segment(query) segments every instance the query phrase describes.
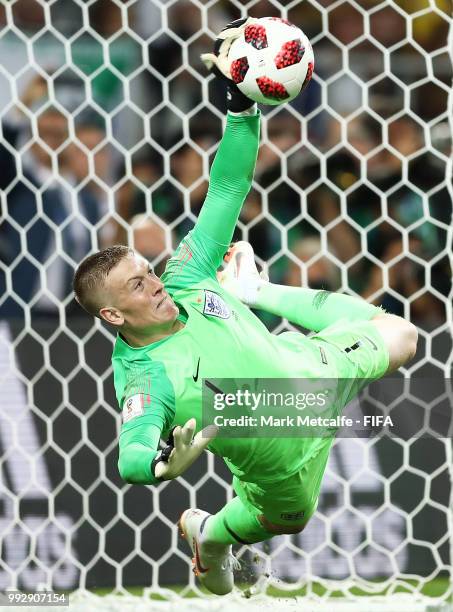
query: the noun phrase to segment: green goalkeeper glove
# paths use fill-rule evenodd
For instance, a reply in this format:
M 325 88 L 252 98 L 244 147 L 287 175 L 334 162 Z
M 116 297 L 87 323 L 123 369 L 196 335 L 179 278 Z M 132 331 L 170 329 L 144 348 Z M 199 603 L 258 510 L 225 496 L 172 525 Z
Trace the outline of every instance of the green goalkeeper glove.
M 151 469 L 153 474 L 158 478 L 162 480 L 170 480 L 176 478 L 189 468 L 192 464 L 201 454 L 216 435 L 218 429 L 214 426 L 208 426 L 202 430 L 194 437 L 196 422 L 194 418 L 188 420 L 183 427 L 179 426 L 175 427 L 172 432 L 166 446 L 154 460 Z
M 217 77 L 226 84 L 227 90 L 227 107 L 229 111 L 236 112 L 241 112 L 250 108 L 254 103 L 254 101 L 246 97 L 238 88 L 232 80 L 228 55 L 231 45 L 243 32 L 247 26 L 258 21 L 250 17 L 237 20 L 230 23 L 220 32 L 215 41 L 213 53 L 206 53 L 201 55 L 201 58 L 207 68 Z

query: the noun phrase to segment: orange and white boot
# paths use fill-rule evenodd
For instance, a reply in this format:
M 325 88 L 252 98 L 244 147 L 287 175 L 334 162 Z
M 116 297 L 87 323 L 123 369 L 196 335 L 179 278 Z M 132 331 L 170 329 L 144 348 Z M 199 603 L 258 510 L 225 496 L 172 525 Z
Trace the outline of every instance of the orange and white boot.
M 205 522 L 211 515 L 204 511 L 197 509 L 187 509 L 181 516 L 178 523 L 182 537 L 186 539 L 194 555 L 192 561 L 194 573 L 208 590 L 217 595 L 225 595 L 231 592 L 234 586 L 234 579 L 233 570 L 240 569 L 240 562 L 231 554 L 232 546 L 209 543 L 203 540 L 201 532 Z

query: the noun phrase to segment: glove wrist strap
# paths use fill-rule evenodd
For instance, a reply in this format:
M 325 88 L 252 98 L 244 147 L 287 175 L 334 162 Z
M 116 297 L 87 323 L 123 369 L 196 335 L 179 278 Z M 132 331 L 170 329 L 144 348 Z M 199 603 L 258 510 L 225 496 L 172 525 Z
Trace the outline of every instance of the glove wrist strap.
M 165 480 L 162 478 L 156 477 L 155 472 L 155 468 L 157 464 L 162 461 L 164 462 L 168 462 L 171 453 L 174 447 L 174 442 L 173 435 L 174 427 L 170 433 L 166 446 L 157 454 L 151 463 L 151 474 L 156 480 L 161 482 Z
M 227 107 L 228 111 L 235 113 L 241 113 L 251 108 L 255 104 L 252 100 L 241 93 L 235 84 L 231 82 L 231 84 L 227 83 L 227 91 L 226 95 Z
M 151 463 L 151 469 L 150 467 L 152 477 L 158 482 L 163 482 L 163 478 L 159 477 L 156 476 L 155 471 L 156 466 L 161 460 L 162 462 L 162 456 L 161 458 L 162 453 L 158 453 Z

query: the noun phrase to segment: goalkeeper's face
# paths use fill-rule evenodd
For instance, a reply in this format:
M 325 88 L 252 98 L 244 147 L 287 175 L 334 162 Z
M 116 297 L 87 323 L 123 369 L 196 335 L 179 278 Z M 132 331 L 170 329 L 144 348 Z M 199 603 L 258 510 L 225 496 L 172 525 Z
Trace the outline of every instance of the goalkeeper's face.
M 105 282 L 105 295 L 104 300 L 109 304 L 100 310 L 101 316 L 110 323 L 125 330 L 138 331 L 143 331 L 166 327 L 174 321 L 179 313 L 178 308 L 165 290 L 164 285 L 154 272 L 148 261 L 139 254 L 135 253 L 125 257 L 111 270 Z

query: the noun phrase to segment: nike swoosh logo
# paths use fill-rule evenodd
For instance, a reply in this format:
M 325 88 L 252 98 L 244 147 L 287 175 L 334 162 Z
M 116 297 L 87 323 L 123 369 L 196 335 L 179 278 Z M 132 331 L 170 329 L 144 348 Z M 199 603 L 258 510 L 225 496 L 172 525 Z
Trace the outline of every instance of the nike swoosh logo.
M 193 376 L 193 381 L 196 382 L 197 382 L 199 375 L 199 370 L 200 360 L 201 358 L 198 359 L 197 368 L 195 374 Z
M 193 540 L 194 547 L 195 557 L 196 570 L 200 573 L 205 573 L 209 571 L 209 568 L 205 568 L 202 566 L 199 554 L 198 544 L 195 538 Z

